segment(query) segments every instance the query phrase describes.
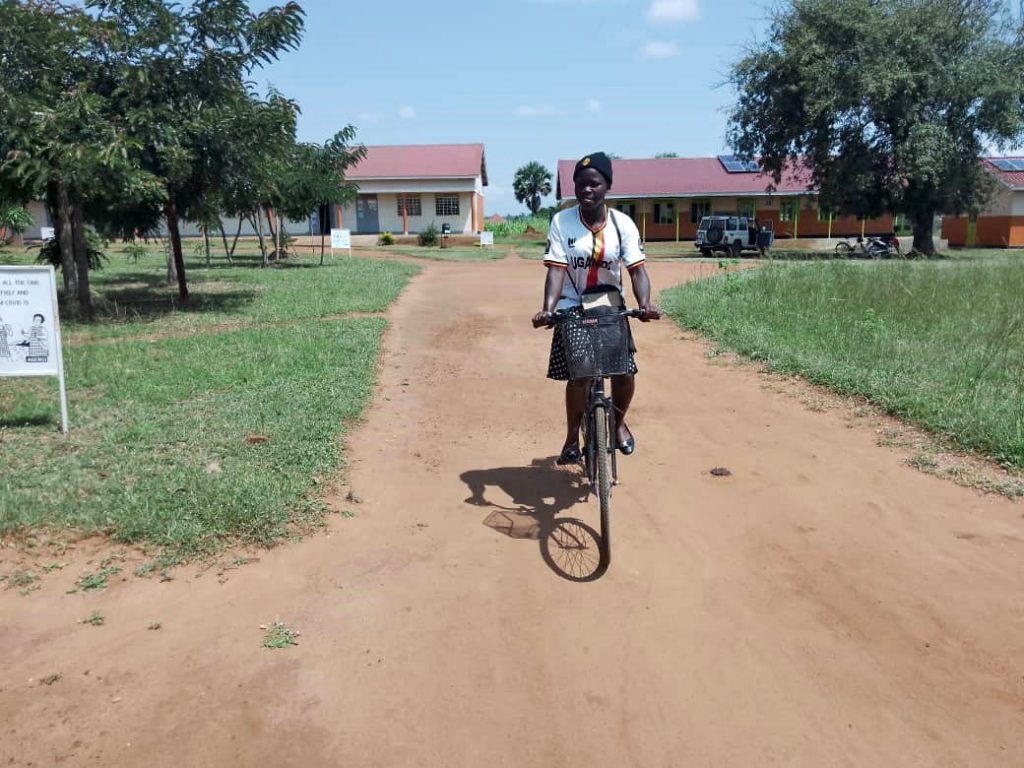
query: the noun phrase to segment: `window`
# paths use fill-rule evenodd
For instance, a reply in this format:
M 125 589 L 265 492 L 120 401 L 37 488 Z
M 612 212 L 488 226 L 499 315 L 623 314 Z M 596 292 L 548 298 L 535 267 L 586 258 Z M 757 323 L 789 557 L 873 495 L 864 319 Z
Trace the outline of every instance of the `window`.
M 437 216 L 458 216 L 460 213 L 460 201 L 458 195 L 437 195 L 435 199 L 435 212 Z
M 397 211 L 398 215 L 418 216 L 422 216 L 422 210 L 421 199 L 419 195 L 405 195 L 399 194 L 397 197 Z
M 621 203 L 617 206 L 620 211 L 624 213 L 628 216 L 635 221 L 636 217 L 636 203 Z
M 691 203 L 691 208 L 690 219 L 691 223 L 698 224 L 704 216 L 710 215 L 712 211 L 711 200 L 696 200 Z
M 817 214 L 817 218 L 819 222 L 824 222 L 828 221 L 832 218 L 833 214 L 832 210 L 826 206 L 819 205 Z
M 779 219 L 783 222 L 791 222 L 796 219 L 798 212 L 798 200 L 782 200 L 780 203 L 780 214 Z
M 741 198 L 737 200 L 736 209 L 737 215 L 751 219 L 756 217 L 756 200 L 749 198 Z
M 654 223 L 659 224 L 672 224 L 675 222 L 674 209 L 674 204 L 670 202 L 668 203 L 654 203 Z

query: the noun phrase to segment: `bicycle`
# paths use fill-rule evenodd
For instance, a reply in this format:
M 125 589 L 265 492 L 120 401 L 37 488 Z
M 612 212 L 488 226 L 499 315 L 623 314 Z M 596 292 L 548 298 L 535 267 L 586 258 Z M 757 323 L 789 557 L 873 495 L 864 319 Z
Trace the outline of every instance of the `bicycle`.
M 601 313 L 590 315 L 559 311 L 552 315 L 549 327 L 562 324 L 576 323 L 584 333 L 575 335 L 586 339 L 584 343 L 573 343 L 569 332 L 563 330 L 562 337 L 571 379 L 590 379 L 591 383 L 582 421 L 582 459 L 591 489 L 597 489 L 600 514 L 600 565 L 605 569 L 610 563 L 610 506 L 611 490 L 617 481 L 616 444 L 616 415 L 613 400 L 606 394 L 605 381 L 608 377 L 627 373 L 629 354 L 626 318 L 644 319 L 648 315 L 641 309 L 609 309 Z

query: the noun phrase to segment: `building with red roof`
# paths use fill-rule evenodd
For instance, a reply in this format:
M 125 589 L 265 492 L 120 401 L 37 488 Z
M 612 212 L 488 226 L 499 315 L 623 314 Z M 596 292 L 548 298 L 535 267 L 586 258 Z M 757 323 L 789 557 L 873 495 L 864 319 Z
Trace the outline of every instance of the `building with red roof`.
M 948 239 L 950 245 L 1002 247 L 1024 247 L 1024 158 L 1020 157 L 984 158 L 983 164 L 996 180 L 997 184 L 994 194 L 984 209 L 976 214 L 945 216 L 942 223 L 942 237 Z
M 609 202 L 635 219 L 645 241 L 694 239 L 700 219 L 707 214 L 735 214 L 756 217 L 759 222 L 773 221 L 777 237 L 825 238 L 892 233 L 894 217 L 887 215 L 875 219 L 861 220 L 854 216 L 835 216 L 819 207 L 808 169 L 801 167 L 788 168 L 777 185 L 759 170 L 757 164 L 730 156 L 698 158 L 613 159 L 613 186 L 608 195 Z M 573 172 L 576 160 L 559 160 L 558 165 L 557 198 L 568 203 L 574 200 Z
M 348 171 L 345 178 L 359 186 L 358 197 L 354 202 L 334 207 L 331 226 L 350 229 L 354 233 L 400 232 L 405 233 L 421 232 L 432 224 L 440 231 L 446 223 L 453 233 L 473 233 L 483 230 L 484 188 L 488 185 L 484 144 L 444 144 L 431 145 L 368 146 L 366 157 Z

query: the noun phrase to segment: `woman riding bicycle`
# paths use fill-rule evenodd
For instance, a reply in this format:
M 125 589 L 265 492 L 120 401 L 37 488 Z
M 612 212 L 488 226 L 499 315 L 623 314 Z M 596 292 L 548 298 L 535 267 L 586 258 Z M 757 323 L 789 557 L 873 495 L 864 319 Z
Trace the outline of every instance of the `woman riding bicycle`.
M 620 299 L 623 293 L 620 267 L 624 264 L 630 275 L 633 292 L 640 309 L 644 311 L 643 321 L 660 318 L 660 312 L 650 301 L 651 290 L 642 243 L 636 226 L 630 217 L 605 205 L 605 198 L 612 184 L 612 163 L 606 154 L 598 152 L 584 157 L 576 164 L 573 177 L 577 206 L 560 211 L 551 220 L 544 260 L 547 270 L 542 310 L 533 317 L 534 328 L 549 325 L 556 310 L 582 313 L 583 298 L 588 289 L 610 285 L 617 288 Z M 565 397 L 567 428 L 566 438 L 558 459 L 559 465 L 580 461 L 579 434 L 588 391 L 588 379 L 570 380 L 561 338 L 563 326 L 556 326 L 553 336 L 547 377 L 566 381 Z M 636 366 L 632 347 L 629 353 L 628 374 L 612 377 L 612 395 L 617 417 L 616 445 L 624 455 L 633 454 L 636 442 L 624 419 L 634 394 Z

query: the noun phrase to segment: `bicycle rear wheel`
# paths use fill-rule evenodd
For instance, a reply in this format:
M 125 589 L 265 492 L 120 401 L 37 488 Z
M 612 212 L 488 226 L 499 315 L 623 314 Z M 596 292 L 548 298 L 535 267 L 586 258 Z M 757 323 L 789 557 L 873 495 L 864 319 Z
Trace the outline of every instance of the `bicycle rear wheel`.
M 602 403 L 593 409 L 593 426 L 594 430 L 593 441 L 594 476 L 598 492 L 600 515 L 601 540 L 600 544 L 602 560 L 606 567 L 610 562 L 610 524 L 609 520 L 611 487 L 610 448 L 608 427 L 609 421 L 606 408 Z

